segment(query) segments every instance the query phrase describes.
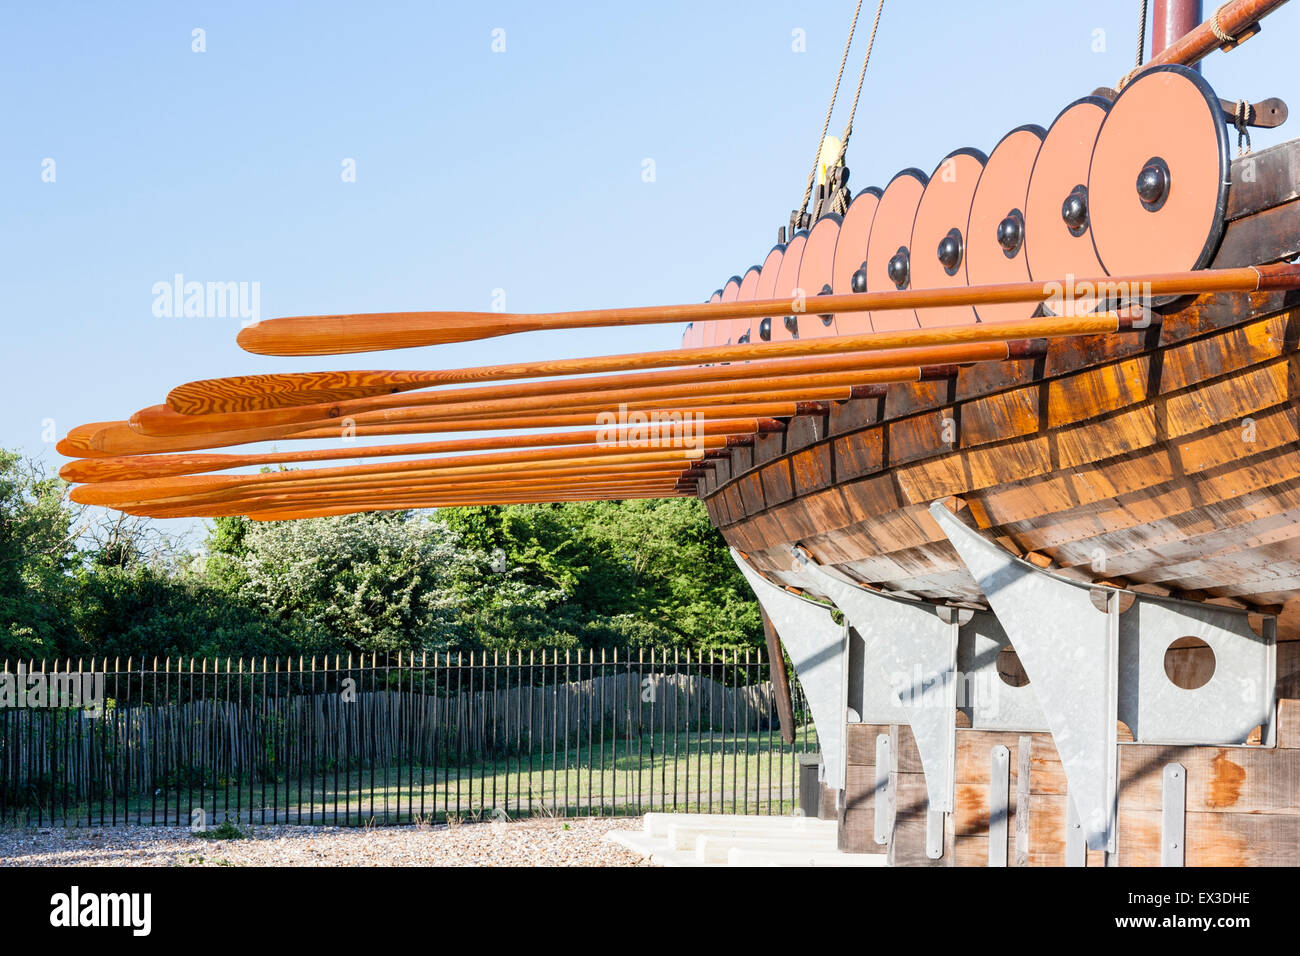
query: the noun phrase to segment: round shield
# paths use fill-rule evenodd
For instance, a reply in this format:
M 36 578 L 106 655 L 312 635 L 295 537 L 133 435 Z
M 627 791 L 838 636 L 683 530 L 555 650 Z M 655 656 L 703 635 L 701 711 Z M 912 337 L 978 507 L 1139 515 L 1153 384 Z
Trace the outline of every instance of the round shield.
M 786 246 L 779 243 L 769 251 L 761 267 L 754 298 L 760 300 L 774 298 L 777 279 Z M 763 319 L 746 319 L 747 328 L 738 339 L 749 343 L 754 343 L 770 340 L 771 318 Z M 769 330 L 765 339 L 764 330 Z
M 747 301 L 755 299 L 760 280 L 761 270 L 760 266 L 754 265 L 747 270 L 741 281 L 737 301 Z M 730 322 L 730 344 L 745 344 L 749 341 L 747 335 L 751 323 L 751 319 L 735 319 Z
M 688 324 L 683 334 L 682 348 L 697 348 L 703 346 L 704 331 L 708 323 L 704 321 L 698 321 Z M 722 289 L 714 291 L 707 301 L 712 304 L 718 303 L 721 299 Z
M 916 289 L 957 287 L 967 285 L 965 262 L 966 235 L 972 202 L 986 159 L 983 152 L 964 147 L 951 153 L 941 161 L 927 183 L 917 210 L 910 242 L 910 285 Z M 916 310 L 919 326 L 926 327 L 973 324 L 978 320 L 971 306 L 950 306 Z
M 910 241 L 918 205 L 927 183 L 927 176 L 918 169 L 908 168 L 897 173 L 884 190 L 875 214 L 867 247 L 866 268 L 867 289 L 876 292 L 910 288 Z M 893 330 L 918 327 L 915 311 L 909 310 L 870 311 L 869 320 L 874 331 Z
M 731 334 L 732 320 L 719 320 L 706 322 L 705 344 L 709 346 L 723 346 L 729 344 Z M 735 302 L 738 298 L 741 282 L 741 277 L 732 275 L 723 287 L 720 299 L 721 303 L 728 303 Z
M 1024 249 L 1025 222 L 1024 215 L 1030 174 L 1046 131 L 1037 125 L 1025 125 L 1012 131 L 1002 138 L 989 155 L 973 198 L 966 240 L 966 267 L 968 284 L 979 285 L 1031 281 Z M 1028 318 L 1036 311 L 1037 303 L 978 305 L 976 311 L 981 322 L 994 322 Z
M 794 338 L 793 331 L 794 325 L 793 306 L 797 294 L 800 264 L 809 233 L 805 230 L 799 230 L 786 246 L 778 272 L 772 298 L 787 300 L 786 311 L 772 317 L 768 330 L 769 335 L 765 339 L 760 328 L 760 339 L 772 341 L 788 341 Z
M 1092 244 L 1088 197 L 1088 169 L 1096 138 L 1110 104 L 1109 100 L 1093 95 L 1084 97 L 1067 106 L 1052 124 L 1041 145 L 1031 174 L 1025 207 L 1024 248 L 1030 275 L 1036 281 L 1064 280 L 1069 276 L 1092 279 L 1106 274 Z M 1068 298 L 1043 306 L 1054 314 L 1072 314 L 1090 312 L 1097 304 L 1093 298 L 1075 300 Z
M 822 314 L 817 310 L 816 297 L 832 292 L 831 283 L 835 250 L 842 221 L 839 215 L 828 212 L 813 225 L 801 257 L 798 286 L 803 292 L 804 312 L 794 314 L 795 326 L 793 334 L 795 338 L 808 339 L 836 335 L 833 314 Z
M 853 293 L 853 274 L 865 269 L 868 240 L 882 191 L 876 187 L 868 187 L 860 192 L 850 204 L 839 229 L 833 262 L 831 286 L 834 294 L 839 295 Z M 863 334 L 871 331 L 867 312 L 842 312 L 835 315 L 834 328 L 837 334 Z
M 1133 80 L 1117 97 L 1100 129 L 1092 157 L 1088 184 L 1093 243 L 1107 273 L 1114 276 L 1199 269 L 1209 264 L 1222 233 L 1229 178 L 1228 138 L 1219 101 L 1201 75 L 1180 65 L 1153 67 Z

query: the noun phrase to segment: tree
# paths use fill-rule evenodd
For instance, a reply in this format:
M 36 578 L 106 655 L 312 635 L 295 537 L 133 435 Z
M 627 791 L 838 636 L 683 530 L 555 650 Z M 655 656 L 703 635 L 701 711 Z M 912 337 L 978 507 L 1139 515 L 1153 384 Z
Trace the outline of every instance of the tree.
M 477 548 L 502 555 L 502 561 L 537 587 L 558 593 L 554 604 L 528 620 L 530 641 L 541 646 L 622 647 L 675 645 L 696 648 L 750 646 L 762 641 L 761 623 L 753 596 L 700 503 L 691 498 L 446 509 L 438 516 Z M 506 616 L 495 622 L 484 622 L 482 641 L 489 646 L 508 640 L 522 622 Z
M 75 545 L 77 512 L 67 502 L 64 484 L 14 452 L 0 450 L 0 658 L 45 658 L 59 655 L 76 642 L 67 614 L 75 593 L 69 575 L 80 560 Z
M 265 613 L 298 629 L 301 639 L 310 650 L 413 651 L 474 646 L 472 617 L 490 607 L 535 607 L 545 604 L 545 596 L 516 576 L 491 572 L 491 555 L 465 545 L 446 523 L 401 511 L 282 522 L 252 523 L 244 530 L 241 593 Z

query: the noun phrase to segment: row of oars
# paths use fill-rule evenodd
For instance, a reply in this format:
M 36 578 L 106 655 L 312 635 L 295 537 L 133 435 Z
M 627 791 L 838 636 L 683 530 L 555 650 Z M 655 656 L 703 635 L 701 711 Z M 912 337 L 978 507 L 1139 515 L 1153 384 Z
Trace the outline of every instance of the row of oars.
M 981 325 L 905 330 L 849 336 L 440 371 L 372 371 L 243 376 L 187 383 L 171 392 L 166 404 L 142 409 L 128 421 L 102 422 L 73 428 L 58 450 L 77 459 L 61 470 L 64 478 L 86 483 L 73 491 L 75 500 L 155 517 L 244 515 L 267 520 L 385 509 L 689 495 L 714 458 L 762 433 L 784 427 L 778 420 L 851 398 L 882 395 L 888 384 L 950 379 L 961 365 L 1040 356 L 1048 338 L 1118 332 L 1145 324 L 1131 313 L 1103 312 Z M 788 312 L 786 299 L 524 316 L 469 313 L 414 313 L 274 319 L 245 330 L 239 339 L 246 348 L 272 354 L 327 354 L 481 338 L 522 330 L 685 321 L 720 321 Z M 812 297 L 809 309 L 821 313 L 1000 302 L 1086 299 L 1098 283 L 1058 282 Z M 1271 266 L 1101 280 L 1155 296 L 1293 288 L 1300 284 L 1297 266 Z M 576 430 L 441 439 L 436 441 L 238 454 L 194 453 L 204 449 L 268 441 L 555 428 Z M 207 474 L 234 468 L 401 457 L 405 460 L 233 475 Z

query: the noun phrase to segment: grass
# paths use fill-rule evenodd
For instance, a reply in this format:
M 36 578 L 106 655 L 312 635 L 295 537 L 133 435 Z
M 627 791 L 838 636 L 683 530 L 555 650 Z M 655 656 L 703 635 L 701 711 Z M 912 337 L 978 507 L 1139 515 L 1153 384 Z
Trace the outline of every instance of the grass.
M 632 815 L 647 811 L 785 813 L 794 809 L 797 793 L 797 754 L 818 749 L 812 724 L 799 728 L 794 745 L 785 745 L 778 735 L 713 732 L 645 736 L 600 744 L 599 738 L 556 752 L 467 757 L 459 764 L 408 765 L 318 772 L 271 783 L 220 782 L 216 789 L 185 786 L 151 795 L 136 794 L 102 806 L 98 799 L 88 806 L 70 807 L 64 825 L 87 821 L 167 822 L 188 825 L 195 810 L 202 807 L 208 820 L 247 823 L 311 823 L 361 825 L 388 823 L 422 824 L 539 816 Z M 33 809 L 25 819 L 37 819 Z

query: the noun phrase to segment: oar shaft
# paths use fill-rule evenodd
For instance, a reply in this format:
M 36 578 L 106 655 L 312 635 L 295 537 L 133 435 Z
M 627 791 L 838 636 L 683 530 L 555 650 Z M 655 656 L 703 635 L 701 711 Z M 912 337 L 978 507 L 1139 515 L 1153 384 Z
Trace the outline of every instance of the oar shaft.
M 796 312 L 797 302 L 784 298 L 530 314 L 463 312 L 378 313 L 328 316 L 301 316 L 272 319 L 245 328 L 237 335 L 240 346 L 253 353 L 280 355 L 334 354 L 395 349 L 473 340 L 527 331 L 751 319 Z M 1133 299 L 1172 295 L 1293 288 L 1300 282 L 1300 267 L 1279 265 L 1088 279 L 1065 278 L 1061 280 L 807 296 L 801 311 L 828 313 L 921 309 L 951 306 L 1042 302 L 1056 297 L 1068 302 L 1106 296 L 1116 289 Z
M 124 510 L 150 517 L 212 517 L 281 509 L 347 505 L 406 504 L 435 501 L 447 504 L 469 501 L 476 503 L 516 503 L 551 500 L 559 496 L 583 496 L 609 494 L 620 492 L 674 492 L 684 484 L 673 477 L 642 478 L 634 477 L 615 480 L 570 481 L 522 491 L 493 485 L 415 487 L 408 489 L 380 489 L 341 493 L 251 496 L 221 500 L 180 499 L 172 502 L 125 506 Z
M 702 454 L 677 450 L 609 456 L 581 456 L 550 462 L 525 462 L 426 468 L 416 472 L 366 473 L 312 478 L 289 472 L 291 479 L 271 482 L 255 480 L 278 475 L 222 476 L 203 475 L 138 481 L 104 482 L 76 486 L 71 493 L 72 499 L 80 504 L 113 506 L 171 499 L 241 495 L 252 489 L 302 489 L 321 490 L 346 487 L 383 487 L 399 477 L 405 485 L 425 480 L 440 481 L 449 479 L 468 480 L 474 478 L 489 480 L 498 475 L 509 474 L 519 482 L 535 477 L 632 472 L 681 472 Z
M 955 366 L 891 367 L 862 370 L 850 366 L 846 369 L 808 374 L 761 373 L 752 375 L 736 374 L 731 378 L 707 376 L 698 381 L 678 375 L 671 384 L 610 383 L 597 379 L 563 380 L 525 385 L 530 394 L 520 397 L 497 397 L 498 388 L 459 389 L 443 392 L 380 396 L 321 406 L 308 406 L 196 416 L 178 414 L 163 404 L 136 411 L 130 420 L 133 428 L 142 434 L 154 436 L 197 435 L 241 429 L 297 425 L 303 428 L 325 426 L 343 419 L 369 422 L 410 420 L 437 421 L 458 417 L 543 411 L 558 407 L 573 410 L 588 408 L 601 409 L 663 400 L 742 395 L 758 396 L 777 391 L 911 381 L 954 375 Z M 628 376 L 634 381 L 644 376 Z
M 1046 344 L 1040 341 L 987 341 L 875 351 L 798 355 L 772 358 L 747 350 L 744 361 L 702 359 L 703 367 L 692 360 L 693 349 L 508 364 L 463 369 L 423 371 L 347 371 L 284 373 L 201 380 L 176 387 L 168 394 L 166 405 L 179 414 L 196 415 L 343 402 L 370 396 L 392 396 L 396 393 L 442 385 L 586 375 L 599 378 L 567 379 L 568 383 L 583 382 L 587 388 L 621 388 L 633 384 L 670 384 L 675 382 L 735 379 L 770 374 L 787 374 L 992 361 L 1037 355 Z M 480 392 L 478 398 L 508 397 L 533 394 L 552 383 L 525 382 L 521 385 L 503 386 L 503 392 Z M 657 369 L 670 369 L 662 373 L 633 377 L 627 373 Z M 446 397 L 452 392 L 445 390 L 436 394 Z
M 640 444 L 656 447 L 687 447 L 694 444 L 699 436 L 723 436 L 729 445 L 749 442 L 756 433 L 781 430 L 782 423 L 772 418 L 756 419 L 731 419 L 671 424 L 516 435 L 493 435 L 476 438 L 426 442 L 355 446 L 297 451 L 281 451 L 262 454 L 192 454 L 125 456 L 75 459 L 60 468 L 60 478 L 77 483 L 152 478 L 261 466 L 351 459 L 587 444 L 599 441 L 624 445 Z
M 359 435 L 367 437 L 603 425 L 617 426 L 621 422 L 607 423 L 598 413 L 584 411 L 458 419 L 441 422 L 405 422 L 393 424 L 341 423 L 298 431 L 299 426 L 264 429 L 245 429 L 226 433 L 166 438 L 144 436 L 137 433 L 125 422 L 96 423 L 75 428 L 55 447 L 59 453 L 69 457 L 97 458 L 175 453 L 279 440 L 348 440 Z M 818 406 L 816 401 L 779 400 L 750 403 L 709 405 L 696 403 L 667 410 L 659 419 L 665 422 L 750 417 L 786 418 L 798 414 L 812 414 Z M 645 415 L 629 416 L 630 424 L 655 418 L 647 411 Z M 809 410 L 800 412 L 801 405 Z

